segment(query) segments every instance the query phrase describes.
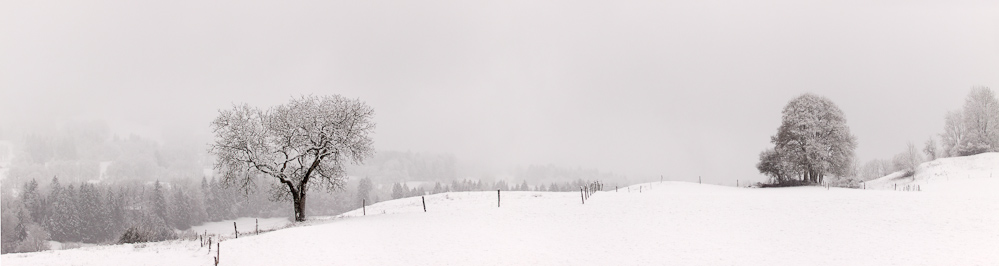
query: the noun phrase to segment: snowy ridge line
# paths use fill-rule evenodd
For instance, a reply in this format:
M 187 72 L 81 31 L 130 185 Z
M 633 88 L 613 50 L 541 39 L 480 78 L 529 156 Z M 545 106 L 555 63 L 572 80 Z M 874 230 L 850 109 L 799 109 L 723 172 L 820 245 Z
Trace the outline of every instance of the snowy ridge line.
M 574 194 L 574 192 L 535 191 L 501 191 L 470 191 L 448 192 L 403 198 L 379 202 L 333 216 L 310 217 L 307 221 L 289 224 L 286 228 L 323 224 L 349 218 L 358 218 L 369 216 L 392 214 L 401 214 L 419 212 L 428 212 L 443 211 L 448 212 L 481 209 L 487 210 L 507 206 L 508 201 L 518 207 L 527 199 L 561 199 Z M 580 194 L 577 195 L 577 200 L 581 198 L 584 203 L 593 195 L 605 189 L 603 181 L 594 181 L 580 187 Z
M 868 189 L 898 191 L 956 192 L 988 192 L 995 190 L 986 187 L 991 181 L 999 178 L 999 153 L 993 152 L 969 156 L 942 158 L 920 164 L 912 174 L 907 176 L 903 170 L 872 180 L 861 183 Z

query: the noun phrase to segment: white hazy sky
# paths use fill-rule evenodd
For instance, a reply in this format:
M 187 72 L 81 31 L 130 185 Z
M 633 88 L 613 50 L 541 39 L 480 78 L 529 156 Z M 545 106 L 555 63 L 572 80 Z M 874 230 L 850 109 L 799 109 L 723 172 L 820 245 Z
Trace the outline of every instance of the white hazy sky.
M 960 108 L 969 89 L 976 84 L 999 88 L 999 1 L 742 1 L 738 0 L 698 1 L 385 1 L 85 1 L 5 0 L 0 3 L 0 126 L 12 131 L 39 121 L 104 119 L 120 134 L 131 132 L 154 136 L 179 135 L 210 138 L 208 123 L 220 110 L 240 101 L 260 106 L 278 105 L 299 94 L 336 94 L 362 99 L 375 108 L 378 126 L 375 138 L 377 149 L 453 153 L 462 159 L 492 165 L 556 164 L 613 171 L 639 179 L 664 174 L 667 178 L 692 180 L 699 175 L 715 182 L 761 178 L 753 165 L 780 123 L 780 111 L 789 99 L 808 91 L 831 98 L 843 110 L 858 141 L 859 159 L 886 158 L 904 149 L 907 141 L 921 143 L 942 130 L 945 111 Z

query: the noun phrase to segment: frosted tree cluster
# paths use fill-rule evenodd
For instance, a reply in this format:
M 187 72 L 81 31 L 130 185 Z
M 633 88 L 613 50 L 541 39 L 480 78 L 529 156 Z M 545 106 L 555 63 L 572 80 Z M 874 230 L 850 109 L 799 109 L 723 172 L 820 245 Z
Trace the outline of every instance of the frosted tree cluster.
M 830 99 L 812 94 L 805 94 L 791 100 L 782 111 L 782 122 L 776 135 L 770 137 L 774 147 L 761 152 L 757 167 L 760 172 L 769 176 L 774 184 L 809 183 L 821 183 L 827 175 L 846 176 L 851 170 L 856 144 L 855 137 L 851 134 L 842 111 Z
M 974 87 L 967 97 L 962 110 L 948 112 L 945 118 L 945 126 L 944 131 L 941 135 L 944 157 L 963 156 L 972 155 L 987 152 L 999 152 L 999 101 L 993 91 L 987 87 Z
M 943 132 L 939 134 L 939 142 L 932 137 L 925 141 L 921 154 L 912 141 L 908 143 L 906 149 L 889 159 L 874 159 L 866 163 L 858 169 L 863 178 L 868 180 L 878 178 L 895 172 L 902 171 L 902 176 L 913 176 L 922 162 L 939 158 L 966 156 L 989 152 L 999 152 L 999 100 L 993 91 L 987 87 L 973 87 L 967 96 L 962 109 L 950 111 L 945 114 Z

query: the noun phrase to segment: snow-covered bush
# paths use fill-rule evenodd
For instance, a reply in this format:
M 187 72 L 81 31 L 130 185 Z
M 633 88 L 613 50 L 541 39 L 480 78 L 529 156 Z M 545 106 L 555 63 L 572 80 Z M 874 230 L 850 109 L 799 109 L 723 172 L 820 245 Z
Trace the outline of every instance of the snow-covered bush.
M 177 237 L 176 233 L 171 229 L 164 227 L 160 227 L 148 228 L 140 226 L 134 226 L 127 229 L 118 240 L 119 243 L 131 243 L 152 242 L 172 239 L 176 239 Z

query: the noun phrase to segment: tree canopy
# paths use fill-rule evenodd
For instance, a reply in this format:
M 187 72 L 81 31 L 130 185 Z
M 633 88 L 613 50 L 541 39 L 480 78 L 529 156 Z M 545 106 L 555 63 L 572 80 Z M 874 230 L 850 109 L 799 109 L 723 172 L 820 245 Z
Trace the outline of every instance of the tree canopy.
M 305 221 L 305 201 L 308 190 L 317 186 L 330 191 L 342 189 L 345 181 L 345 163 L 360 163 L 373 154 L 371 134 L 376 126 L 372 121 L 373 109 L 357 99 L 350 99 L 337 95 L 327 96 L 306 96 L 293 99 L 288 103 L 264 110 L 244 104 L 235 106 L 229 110 L 222 110 L 212 124 L 216 137 L 210 152 L 217 156 L 215 167 L 226 184 L 239 186 L 249 193 L 256 177 L 261 175 L 277 179 L 280 183 L 272 188 L 274 199 L 291 199 L 294 205 L 296 221 Z
M 811 94 L 805 94 L 791 100 L 782 110 L 782 122 L 776 135 L 770 137 L 774 147 L 765 151 L 760 154 L 760 161 L 757 167 L 760 172 L 770 176 L 775 183 L 785 183 L 793 181 L 800 181 L 806 183 L 821 183 L 827 174 L 842 176 L 848 174 L 852 165 L 856 146 L 855 137 L 851 134 L 842 111 L 828 98 Z

